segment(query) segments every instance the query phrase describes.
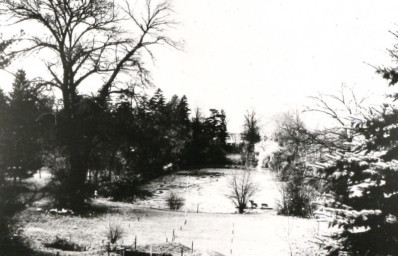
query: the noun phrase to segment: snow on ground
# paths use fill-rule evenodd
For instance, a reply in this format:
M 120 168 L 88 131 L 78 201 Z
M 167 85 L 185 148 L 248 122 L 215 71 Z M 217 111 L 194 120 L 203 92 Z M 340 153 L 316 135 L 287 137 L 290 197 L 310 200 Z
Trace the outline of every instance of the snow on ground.
M 51 171 L 46 167 L 44 167 L 39 170 L 30 178 L 26 180 L 24 180 L 28 183 L 35 184 L 37 188 L 41 188 L 45 186 L 50 181 L 52 176 Z
M 233 173 L 239 171 L 238 169 L 201 169 L 194 174 L 187 171 L 181 171 L 174 175 L 162 177 L 152 182 L 147 188 L 154 193 L 153 197 L 143 200 L 138 201 L 135 203 L 142 206 L 162 209 L 167 208 L 166 201 L 168 194 L 172 191 L 177 191 L 180 195 L 186 199 L 183 211 L 196 212 L 196 211 L 210 213 L 232 213 L 236 212 L 235 207 L 231 200 L 226 197 L 230 191 L 229 183 Z M 276 208 L 276 205 L 281 196 L 278 187 L 278 183 L 271 172 L 267 169 L 251 170 L 251 175 L 254 182 L 257 183 L 259 190 L 255 196 L 250 200 L 254 200 L 260 209 L 261 204 L 266 204 L 271 208 Z M 258 212 L 259 210 L 252 210 Z
M 39 250 L 57 252 L 53 249 L 46 248 L 42 245 L 52 241 L 56 236 L 67 239 L 89 248 L 89 252 L 64 252 L 60 251 L 60 255 L 97 255 L 105 238 L 106 225 L 109 221 L 120 223 L 125 231 L 120 244 L 132 246 L 136 237 L 138 246 L 144 246 L 148 249 L 151 245 L 155 246 L 167 242 L 178 243 L 190 248 L 193 241 L 194 247 L 194 255 L 214 255 L 206 252 L 215 251 L 224 255 L 259 256 L 273 256 L 296 255 L 302 255 L 295 253 L 304 251 L 315 246 L 315 244 L 308 242 L 321 231 L 326 229 L 327 223 L 319 223 L 315 220 L 280 216 L 271 211 L 261 214 L 242 214 L 189 213 L 143 208 L 125 203 L 111 202 L 105 199 L 96 199 L 94 204 L 107 206 L 110 210 L 108 215 L 100 215 L 89 218 L 85 218 L 77 216 L 50 216 L 42 213 L 32 212 L 26 223 L 23 234 L 27 237 L 33 247 Z M 176 237 L 172 242 L 173 231 Z
M 315 244 L 309 241 L 319 234 L 327 232 L 327 223 L 311 219 L 306 219 L 282 216 L 278 216 L 275 210 L 249 210 L 246 215 L 233 214 L 236 210 L 231 201 L 225 196 L 228 192 L 228 182 L 235 169 L 204 169 L 196 171 L 195 175 L 191 172 L 184 171 L 157 179 L 147 187 L 155 193 L 153 197 L 133 204 L 110 201 L 102 198 L 94 199 L 94 205 L 107 208 L 107 213 L 94 215 L 90 217 L 70 216 L 53 216 L 37 211 L 33 208 L 26 210 L 22 219 L 24 226 L 23 234 L 36 250 L 55 253 L 59 251 L 61 255 L 98 255 L 98 250 L 102 249 L 104 244 L 106 227 L 109 222 L 115 221 L 121 224 L 125 232 L 120 244 L 132 246 L 136 237 L 139 248 L 149 248 L 172 242 L 177 244 L 181 244 L 189 248 L 194 244 L 194 256 L 201 255 L 220 255 L 213 252 L 218 252 L 223 255 L 262 256 L 312 255 L 317 249 Z M 258 204 L 267 203 L 270 207 L 275 208 L 275 202 L 280 196 L 277 184 L 271 173 L 267 170 L 252 170 L 252 176 L 254 181 L 258 183 L 259 191 L 253 198 Z M 56 236 L 67 239 L 87 247 L 89 251 L 85 252 L 63 252 L 44 247 L 44 244 L 53 241 Z M 172 189 L 187 197 L 186 204 L 187 211 L 169 211 L 164 200 Z M 33 177 L 42 183 L 48 179 L 43 177 Z M 313 253 L 305 254 L 308 249 Z M 196 212 L 199 205 L 199 213 Z M 173 230 L 175 237 L 173 242 Z

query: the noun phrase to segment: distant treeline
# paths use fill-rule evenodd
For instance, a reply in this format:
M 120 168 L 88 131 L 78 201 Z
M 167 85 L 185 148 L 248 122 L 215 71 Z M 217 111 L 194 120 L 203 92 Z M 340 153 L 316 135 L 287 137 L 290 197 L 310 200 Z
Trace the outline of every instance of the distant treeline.
M 159 88 L 152 97 L 143 96 L 133 101 L 124 101 L 110 105 L 108 109 L 104 111 L 101 120 L 102 127 L 98 130 L 98 142 L 92 150 L 89 159 L 90 164 L 89 169 L 95 171 L 102 170 L 115 173 L 116 175 L 125 174 L 139 175 L 145 179 L 150 179 L 168 172 L 184 168 L 200 167 L 204 166 L 226 164 L 226 141 L 227 135 L 225 114 L 223 110 L 210 109 L 210 116 L 204 117 L 198 108 L 195 112 L 194 116 L 190 118 L 190 109 L 185 96 L 181 97 L 173 96 L 168 102 Z
M 173 96 L 167 101 L 159 88 L 151 98 L 145 95 L 110 99 L 105 108 L 98 103 L 95 97 L 80 97 L 75 107 L 77 126 L 72 129 L 64 122 L 65 110 L 61 107 L 56 107 L 54 99 L 46 96 L 45 91 L 37 91 L 32 83 L 26 79 L 25 72 L 21 71 L 17 74 L 12 91 L 8 95 L 0 90 L 0 164 L 3 177 L 11 177 L 16 180 L 27 178 L 43 165 L 49 165 L 54 172 L 61 173 L 69 168 L 67 159 L 70 155 L 65 150 L 64 145 L 75 139 L 81 154 L 87 156 L 82 165 L 87 165 L 87 179 L 90 184 L 98 185 L 99 180 L 111 181 L 120 177 L 146 182 L 165 173 L 185 168 L 226 165 L 226 141 L 227 137 L 226 118 L 223 110 L 210 109 L 209 116 L 204 116 L 197 108 L 192 116 L 186 97 Z M 70 130 L 79 131 L 79 135 L 67 136 Z

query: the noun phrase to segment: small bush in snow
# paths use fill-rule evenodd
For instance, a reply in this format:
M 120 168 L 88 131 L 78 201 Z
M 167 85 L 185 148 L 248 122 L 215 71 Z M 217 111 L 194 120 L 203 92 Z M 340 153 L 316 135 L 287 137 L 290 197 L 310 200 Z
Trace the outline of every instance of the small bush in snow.
M 177 210 L 181 209 L 184 204 L 184 198 L 180 196 L 175 192 L 170 192 L 170 193 L 166 199 L 167 204 L 169 208 L 169 209 L 173 210 Z
M 106 224 L 105 234 L 109 243 L 112 244 L 114 244 L 123 237 L 124 233 L 125 233 L 121 223 L 118 221 L 113 219 L 109 219 L 107 225 Z

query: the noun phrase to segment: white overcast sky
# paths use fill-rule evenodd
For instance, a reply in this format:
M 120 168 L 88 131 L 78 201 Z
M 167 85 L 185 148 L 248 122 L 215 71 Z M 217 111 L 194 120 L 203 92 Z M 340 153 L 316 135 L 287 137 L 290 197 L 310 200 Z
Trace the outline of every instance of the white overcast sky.
M 278 113 L 299 108 L 309 100 L 305 97 L 321 92 L 332 93 L 338 90 L 342 83 L 356 88 L 358 93 L 370 95 L 383 92 L 387 84 L 364 62 L 376 65 L 388 64 L 391 60 L 386 50 L 398 42 L 387 30 L 398 31 L 398 1 L 331 0 L 327 1 L 313 0 L 187 0 L 173 0 L 175 18 L 180 24 L 175 32 L 175 37 L 185 40 L 185 48 L 182 52 L 167 48 L 155 50 L 156 66 L 152 67 L 152 75 L 156 86 L 162 89 L 167 97 L 174 94 L 187 96 L 191 108 L 199 107 L 206 113 L 209 108 L 225 109 L 229 121 L 228 129 L 233 132 L 240 132 L 246 110 L 255 109 L 261 118 L 262 125 L 266 127 L 270 119 Z M 36 76 L 34 67 L 28 65 L 25 69 L 30 77 Z M 7 87 L 11 82 L 3 72 L 3 87 Z
M 177 20 L 181 23 L 178 33 L 185 41 L 185 51 L 179 52 L 166 50 L 159 52 L 153 74 L 156 84 L 168 95 L 176 93 L 180 95 L 186 94 L 192 107 L 199 106 L 204 110 L 212 107 L 225 109 L 229 120 L 229 130 L 237 132 L 241 130 L 245 111 L 254 108 L 261 117 L 264 127 L 276 113 L 298 108 L 308 100 L 307 96 L 318 92 L 332 93 L 340 88 L 342 83 L 355 87 L 359 93 L 371 94 L 385 89 L 386 83 L 365 62 L 375 65 L 388 64 L 390 60 L 386 50 L 398 42 L 387 30 L 398 30 L 398 1 L 354 1 L 336 0 L 330 1 L 308 0 L 303 1 L 239 0 L 199 0 L 201 1 L 174 0 Z

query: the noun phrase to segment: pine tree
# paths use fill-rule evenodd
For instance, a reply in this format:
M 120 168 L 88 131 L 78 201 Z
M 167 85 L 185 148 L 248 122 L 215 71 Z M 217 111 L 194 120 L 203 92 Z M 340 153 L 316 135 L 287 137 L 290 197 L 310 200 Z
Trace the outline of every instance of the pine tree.
M 40 154 L 41 148 L 41 125 L 39 117 L 44 113 L 51 113 L 51 109 L 48 99 L 42 97 L 39 92 L 35 89 L 27 79 L 24 70 L 19 70 L 16 75 L 13 85 L 13 89 L 9 96 L 8 111 L 4 117 L 6 119 L 3 128 L 3 137 L 1 138 L 2 166 L 6 171 L 7 175 L 13 177 L 15 182 L 18 177 L 21 180 L 29 177 L 33 175 L 35 171 L 41 167 L 41 158 Z
M 250 114 L 249 112 L 245 115 L 244 128 L 244 129 L 241 135 L 244 142 L 244 146 L 242 154 L 242 157 L 245 163 L 250 166 L 251 165 L 256 165 L 255 161 L 256 163 L 254 152 L 254 148 L 256 143 L 260 142 L 261 138 L 259 131 L 258 122 L 255 111 L 252 111 Z
M 398 144 L 398 110 L 393 101 L 392 103 L 383 104 L 378 111 L 370 110 L 367 117 L 363 121 L 352 122 L 355 129 L 350 139 L 345 142 L 348 147 L 328 156 L 327 161 L 321 164 L 321 172 L 328 181 L 326 185 L 334 199 L 329 205 L 336 214 L 331 224 L 342 228 L 342 232 L 336 235 L 334 241 L 330 241 L 326 246 L 330 255 L 338 255 L 342 252 L 347 252 L 351 255 L 398 255 Z M 389 81 L 391 86 L 398 82 L 396 68 L 385 68 L 377 70 Z M 398 95 L 394 94 L 392 100 L 396 100 Z
M 385 160 L 386 150 L 379 149 L 369 150 L 368 145 L 373 139 L 366 139 L 365 134 L 373 137 L 367 125 L 368 121 L 360 124 L 362 132 L 355 135 L 349 151 L 337 152 L 329 158 L 327 162 L 323 163 L 323 173 L 328 180 L 328 187 L 334 196 L 334 200 L 330 205 L 334 210 L 336 216 L 332 223 L 343 229 L 342 233 L 336 236 L 337 242 L 329 245 L 330 255 L 337 255 L 341 251 L 347 251 L 355 255 L 398 255 L 398 225 L 397 221 L 398 211 L 398 165 L 396 160 Z
M 9 112 L 9 108 L 7 96 L 4 94 L 3 90 L 0 89 L 0 149 L 2 153 L 6 148 L 5 139 L 7 136 L 7 129 L 6 124 L 7 126 L 7 115 Z M 4 184 L 5 182 L 5 168 L 6 166 L 4 157 L 6 156 L 4 154 L 0 154 L 0 167 L 2 167 L 0 170 L 0 185 Z

